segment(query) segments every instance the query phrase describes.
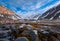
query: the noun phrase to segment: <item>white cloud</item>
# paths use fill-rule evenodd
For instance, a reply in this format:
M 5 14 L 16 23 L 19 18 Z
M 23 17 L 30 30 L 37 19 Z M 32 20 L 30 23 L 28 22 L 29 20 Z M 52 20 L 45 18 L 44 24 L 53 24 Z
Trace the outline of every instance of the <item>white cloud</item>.
M 50 2 L 52 0 L 42 0 L 39 2 L 38 0 L 38 2 L 35 6 L 35 8 L 40 8 L 42 4 L 43 5 L 46 3 Z
M 41 4 L 41 2 L 36 4 L 36 8 L 40 8 Z
M 24 13 L 26 14 L 24 14 L 20 11 L 16 12 L 19 13 L 22 18 L 29 18 L 36 15 L 38 13 L 43 13 L 53 7 L 58 5 L 59 3 L 60 5 L 60 1 L 47 7 L 43 9 L 39 10 L 35 12 L 36 11 L 29 11 Z
M 60 4 L 60 1 L 47 7 L 43 9 L 41 9 L 45 12 L 51 8 L 55 7 Z

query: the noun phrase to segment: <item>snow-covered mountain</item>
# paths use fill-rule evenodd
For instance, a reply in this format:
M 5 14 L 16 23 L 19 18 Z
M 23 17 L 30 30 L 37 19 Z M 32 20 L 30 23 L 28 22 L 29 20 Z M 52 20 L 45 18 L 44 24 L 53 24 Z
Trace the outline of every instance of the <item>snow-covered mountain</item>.
M 24 14 L 24 18 L 23 19 L 33 20 L 37 20 L 39 17 L 40 16 L 42 15 L 39 13 L 34 13 L 36 14 L 31 14 L 30 16 L 30 14 L 26 16 Z
M 56 6 L 55 6 L 47 11 L 38 18 L 38 20 L 42 19 L 46 19 L 53 20 L 60 19 L 60 4 Z
M 36 14 L 31 16 L 29 19 L 36 19 L 37 20 L 39 16 L 40 16 L 42 15 L 38 13 Z

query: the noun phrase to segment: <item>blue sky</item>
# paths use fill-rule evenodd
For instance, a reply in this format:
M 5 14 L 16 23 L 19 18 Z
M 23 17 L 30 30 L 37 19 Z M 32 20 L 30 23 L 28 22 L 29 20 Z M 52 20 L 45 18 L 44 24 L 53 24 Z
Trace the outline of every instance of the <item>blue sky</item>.
M 39 13 L 39 14 L 43 14 L 43 13 L 57 4 L 59 4 L 60 2 L 60 0 L 0 0 L 0 5 L 3 5 L 17 14 L 24 18 L 24 17 L 31 16 L 35 15 Z

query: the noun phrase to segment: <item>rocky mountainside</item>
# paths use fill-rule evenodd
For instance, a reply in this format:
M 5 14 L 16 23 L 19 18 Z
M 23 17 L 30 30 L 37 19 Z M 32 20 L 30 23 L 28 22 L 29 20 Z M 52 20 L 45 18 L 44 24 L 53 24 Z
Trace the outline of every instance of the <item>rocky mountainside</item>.
M 0 14 L 5 14 L 14 15 L 14 12 L 11 11 L 4 6 L 0 6 Z
M 0 21 L 2 18 L 6 19 L 4 18 L 16 20 L 18 19 L 20 19 L 22 18 L 18 15 L 14 13 L 14 12 L 2 5 L 0 5 Z
M 60 19 L 60 4 L 50 9 L 43 14 L 38 18 L 38 20 L 42 19 L 46 19 L 53 20 Z

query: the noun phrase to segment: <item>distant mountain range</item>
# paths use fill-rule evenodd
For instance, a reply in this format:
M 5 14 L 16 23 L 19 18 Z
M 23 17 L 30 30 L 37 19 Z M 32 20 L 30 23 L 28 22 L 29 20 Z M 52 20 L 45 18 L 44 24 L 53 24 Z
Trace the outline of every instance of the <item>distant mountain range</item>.
M 30 15 L 26 16 L 26 19 L 31 20 L 37 20 L 39 17 L 40 16 L 42 15 L 39 13 L 34 13 L 36 14 L 32 14 L 29 16 Z M 24 19 L 25 19 L 25 18 L 24 17 Z
M 42 15 L 39 13 L 36 14 L 31 16 L 29 19 L 33 19 L 37 20 L 39 17 L 40 16 Z
M 60 4 L 50 9 L 43 14 L 38 18 L 38 20 L 43 19 L 55 20 L 60 19 Z

